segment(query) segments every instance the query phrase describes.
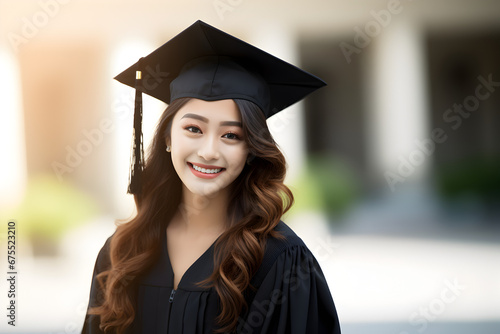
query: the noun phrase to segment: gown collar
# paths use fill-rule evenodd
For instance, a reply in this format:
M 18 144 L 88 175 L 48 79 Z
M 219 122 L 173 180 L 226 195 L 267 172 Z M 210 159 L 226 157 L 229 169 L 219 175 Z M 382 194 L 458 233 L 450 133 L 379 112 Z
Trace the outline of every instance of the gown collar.
M 219 236 L 211 245 L 184 273 L 178 285 L 178 289 L 193 291 L 203 291 L 210 290 L 210 288 L 201 287 L 195 284 L 209 277 L 212 273 L 214 269 L 214 252 L 215 244 L 219 238 Z M 166 233 L 163 233 L 162 240 L 162 257 L 164 257 L 164 262 L 168 273 L 170 286 L 173 287 L 173 282 L 174 274 L 168 252 Z

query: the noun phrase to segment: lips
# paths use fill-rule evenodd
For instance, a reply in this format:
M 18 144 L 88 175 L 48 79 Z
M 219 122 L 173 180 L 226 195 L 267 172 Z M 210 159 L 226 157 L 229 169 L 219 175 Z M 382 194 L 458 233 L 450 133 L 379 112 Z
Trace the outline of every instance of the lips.
M 217 176 L 222 172 L 226 169 L 225 168 L 218 166 L 201 164 L 197 163 L 196 164 L 189 162 L 188 163 L 188 164 L 193 174 L 199 177 L 206 178 L 212 178 Z

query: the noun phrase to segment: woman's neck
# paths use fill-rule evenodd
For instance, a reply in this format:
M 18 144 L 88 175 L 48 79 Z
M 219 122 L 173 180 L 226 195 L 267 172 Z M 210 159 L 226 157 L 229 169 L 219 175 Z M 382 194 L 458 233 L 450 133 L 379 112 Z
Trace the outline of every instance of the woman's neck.
M 222 190 L 211 196 L 204 196 L 193 193 L 183 186 L 181 202 L 179 206 L 177 223 L 181 225 L 180 227 L 187 232 L 192 232 L 194 231 L 221 234 L 224 230 L 227 223 L 227 209 L 229 197 L 229 193 L 228 188 Z

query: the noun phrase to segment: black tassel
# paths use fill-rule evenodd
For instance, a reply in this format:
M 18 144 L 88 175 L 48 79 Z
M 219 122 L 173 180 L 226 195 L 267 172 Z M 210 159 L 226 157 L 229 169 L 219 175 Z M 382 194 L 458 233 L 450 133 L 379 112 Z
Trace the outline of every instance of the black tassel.
M 142 131 L 142 93 L 141 89 L 142 85 L 142 58 L 137 63 L 135 88 L 136 88 L 134 113 L 133 134 L 133 141 L 131 165 L 130 171 L 128 193 L 140 197 L 142 189 L 142 175 L 144 164 L 143 138 Z

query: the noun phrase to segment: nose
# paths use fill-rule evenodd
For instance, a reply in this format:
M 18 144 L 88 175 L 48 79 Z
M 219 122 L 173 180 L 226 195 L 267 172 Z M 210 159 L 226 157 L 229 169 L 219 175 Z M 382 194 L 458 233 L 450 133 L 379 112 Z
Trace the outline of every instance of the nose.
M 198 151 L 198 155 L 206 161 L 217 160 L 219 157 L 218 138 L 215 138 L 211 136 L 206 136 L 204 139 L 202 144 Z

